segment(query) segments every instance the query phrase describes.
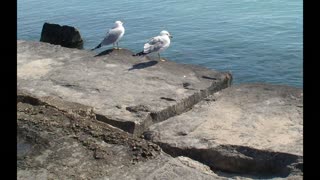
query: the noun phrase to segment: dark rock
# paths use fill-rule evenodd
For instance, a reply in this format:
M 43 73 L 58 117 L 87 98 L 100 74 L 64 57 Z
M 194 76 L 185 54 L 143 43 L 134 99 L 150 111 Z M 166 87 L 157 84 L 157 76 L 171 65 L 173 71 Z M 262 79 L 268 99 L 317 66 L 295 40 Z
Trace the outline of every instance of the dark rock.
M 81 37 L 80 33 L 76 28 L 69 26 L 65 26 L 67 25 L 62 26 L 55 24 L 44 23 L 43 28 L 41 33 L 41 37 L 40 41 L 50 43 L 56 45 L 60 45 L 64 47 L 82 49 L 83 47 L 83 41 Z

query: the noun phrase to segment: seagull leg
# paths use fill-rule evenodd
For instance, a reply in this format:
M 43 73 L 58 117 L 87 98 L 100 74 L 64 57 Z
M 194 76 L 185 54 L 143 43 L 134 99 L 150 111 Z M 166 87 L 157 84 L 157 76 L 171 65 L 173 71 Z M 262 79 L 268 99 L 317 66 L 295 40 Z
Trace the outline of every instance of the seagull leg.
M 113 48 L 111 49 L 117 49 L 115 47 L 115 43 L 113 43 Z
M 117 49 L 120 50 L 122 48 L 119 48 L 118 43 L 117 41 L 116 45 L 117 43 Z
M 161 60 L 160 53 L 158 53 L 158 54 L 159 60 L 164 62 L 166 60 L 162 59 Z

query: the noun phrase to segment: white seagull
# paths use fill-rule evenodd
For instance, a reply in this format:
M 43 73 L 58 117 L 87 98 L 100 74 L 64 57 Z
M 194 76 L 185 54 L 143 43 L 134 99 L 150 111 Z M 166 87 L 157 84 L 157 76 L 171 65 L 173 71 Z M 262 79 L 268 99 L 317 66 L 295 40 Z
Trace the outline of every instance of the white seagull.
M 123 22 L 119 21 L 115 21 L 114 27 L 108 31 L 107 35 L 106 36 L 99 45 L 92 49 L 93 50 L 94 50 L 103 46 L 113 44 L 113 49 L 116 43 L 117 46 L 118 47 L 114 49 L 120 49 L 118 45 L 118 41 L 122 38 L 125 32 L 125 30 L 123 26 Z
M 163 30 L 163 31 L 160 32 L 160 35 L 152 38 L 145 44 L 144 45 L 144 50 L 134 55 L 135 56 L 143 56 L 152 53 L 158 53 L 159 60 L 164 61 L 166 60 L 160 58 L 160 52 L 164 51 L 166 49 L 170 46 L 170 38 L 172 38 L 172 37 L 168 31 Z

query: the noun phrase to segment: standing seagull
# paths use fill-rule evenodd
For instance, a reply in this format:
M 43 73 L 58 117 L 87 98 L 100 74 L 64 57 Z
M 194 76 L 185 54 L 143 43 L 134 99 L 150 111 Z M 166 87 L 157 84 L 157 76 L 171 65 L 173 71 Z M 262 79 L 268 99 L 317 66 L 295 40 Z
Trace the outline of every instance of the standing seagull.
M 144 50 L 134 55 L 135 56 L 143 56 L 152 53 L 158 53 L 159 60 L 164 61 L 166 60 L 160 58 L 160 52 L 161 52 L 168 48 L 170 44 L 170 38 L 172 38 L 172 36 L 166 31 L 164 30 L 160 32 L 160 35 L 152 38 L 145 44 L 144 45 Z
M 125 32 L 125 30 L 121 21 L 115 21 L 115 24 L 113 28 L 108 31 L 107 35 L 99 45 L 92 49 L 93 50 L 94 50 L 103 46 L 113 44 L 113 49 L 116 43 L 117 47 L 117 48 L 114 49 L 120 49 L 118 45 L 118 41 L 122 38 Z

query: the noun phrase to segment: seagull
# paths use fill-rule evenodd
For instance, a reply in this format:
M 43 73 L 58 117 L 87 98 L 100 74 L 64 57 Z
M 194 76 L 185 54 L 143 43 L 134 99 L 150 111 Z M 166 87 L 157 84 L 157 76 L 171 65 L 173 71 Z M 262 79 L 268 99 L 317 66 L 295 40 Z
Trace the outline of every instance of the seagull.
M 113 48 L 116 49 L 120 49 L 118 45 L 118 41 L 122 38 L 125 32 L 125 30 L 123 26 L 123 22 L 119 21 L 115 21 L 114 26 L 113 28 L 109 30 L 106 36 L 99 45 L 92 49 L 90 50 L 94 50 L 103 46 L 113 44 Z M 117 48 L 114 48 L 115 44 L 117 45 Z
M 160 52 L 161 52 L 168 48 L 170 44 L 170 40 L 172 37 L 168 31 L 163 30 L 163 31 L 160 32 L 160 35 L 152 38 L 145 44 L 144 45 L 144 50 L 134 55 L 135 56 L 143 56 L 152 53 L 157 53 L 159 58 L 159 60 L 164 61 L 166 60 L 160 58 Z

